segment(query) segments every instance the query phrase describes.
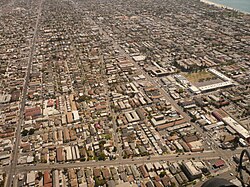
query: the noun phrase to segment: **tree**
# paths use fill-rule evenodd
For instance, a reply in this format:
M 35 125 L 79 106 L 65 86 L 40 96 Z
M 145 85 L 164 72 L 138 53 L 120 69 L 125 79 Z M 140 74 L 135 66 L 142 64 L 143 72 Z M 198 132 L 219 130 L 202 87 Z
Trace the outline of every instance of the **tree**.
M 86 95 L 79 96 L 78 102 L 79 100 L 79 102 L 88 101 L 92 98 L 91 97 L 87 95 Z
M 99 143 L 99 146 L 102 151 L 104 148 L 104 144 L 107 142 L 105 140 L 101 140 Z
M 102 152 L 101 152 L 98 157 L 98 160 L 103 160 L 104 161 L 106 157 L 106 155 Z
M 112 151 L 115 152 L 117 151 L 117 147 L 114 147 Z
M 42 172 L 38 172 L 37 176 L 37 180 L 41 181 L 39 180 L 41 180 L 43 175 Z
M 183 88 L 179 88 L 178 92 L 181 93 L 185 92 L 184 91 L 184 89 Z
M 159 176 L 162 178 L 166 175 L 166 172 L 164 171 L 162 171 Z
M 233 141 L 234 148 L 237 148 L 238 147 L 239 139 L 241 139 L 237 136 L 236 136 Z
M 103 179 L 95 178 L 95 187 L 104 186 L 105 182 L 105 180 Z
M 172 182 L 171 183 L 170 187 L 176 187 L 176 183 Z
M 35 129 L 31 128 L 29 131 L 29 135 L 33 135 L 35 131 Z
M 112 136 L 111 134 L 107 134 L 103 137 L 105 137 L 105 139 L 110 140 Z
M 29 131 L 25 129 L 21 132 L 22 136 L 27 136 L 29 132 Z
M 113 117 L 112 119 L 112 116 L 108 116 L 108 120 L 111 121 L 112 121 Z
M 86 161 L 86 158 L 85 157 L 81 157 L 80 160 L 81 161 Z

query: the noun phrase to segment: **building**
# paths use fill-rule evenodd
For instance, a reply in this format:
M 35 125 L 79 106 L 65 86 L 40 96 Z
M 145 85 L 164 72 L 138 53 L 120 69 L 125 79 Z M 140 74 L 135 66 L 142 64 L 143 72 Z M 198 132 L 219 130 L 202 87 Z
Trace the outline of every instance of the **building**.
M 237 132 L 240 136 L 242 138 L 249 142 L 250 142 L 250 134 L 248 130 L 246 129 L 236 121 L 232 118 L 230 117 L 226 117 L 222 119 L 222 120 L 225 124 L 230 126 L 233 130 Z
M 196 167 L 195 166 L 191 161 L 186 161 L 188 162 L 184 162 L 182 165 L 182 169 L 183 171 L 190 181 L 193 180 L 197 179 L 202 177 L 202 171 Z
M 56 154 L 57 162 L 61 162 L 65 160 L 64 157 L 63 153 L 63 149 L 64 148 L 60 147 L 56 149 Z
M 25 118 L 30 118 L 28 117 L 34 118 L 40 116 L 42 113 L 41 109 L 38 105 L 37 107 L 29 108 L 25 109 Z
M 32 172 L 27 173 L 26 183 L 30 186 L 34 186 L 35 185 L 35 181 L 36 177 L 35 171 L 30 171 Z
M 67 112 L 67 116 L 66 114 L 67 120 L 68 125 L 69 124 L 73 122 L 73 119 L 72 112 Z
M 63 131 L 63 136 L 64 142 L 69 142 L 70 140 L 69 132 L 68 128 L 64 128 Z
M 80 119 L 80 117 L 78 111 L 72 111 L 73 117 L 73 121 L 79 121 Z
M 59 183 L 59 174 L 58 170 L 53 170 L 52 175 L 53 183 L 53 187 L 59 187 L 60 186 Z
M 159 116 L 154 116 L 151 120 L 151 124 L 152 122 L 153 126 L 157 126 L 165 124 L 167 122 L 164 116 L 165 115 L 157 115 Z
M 201 92 L 196 86 L 192 85 L 187 89 L 191 90 L 189 91 L 195 94 L 200 94 Z
M 140 118 L 137 114 L 137 112 L 133 110 L 134 111 L 125 112 L 125 116 L 128 122 L 130 123 L 140 121 Z

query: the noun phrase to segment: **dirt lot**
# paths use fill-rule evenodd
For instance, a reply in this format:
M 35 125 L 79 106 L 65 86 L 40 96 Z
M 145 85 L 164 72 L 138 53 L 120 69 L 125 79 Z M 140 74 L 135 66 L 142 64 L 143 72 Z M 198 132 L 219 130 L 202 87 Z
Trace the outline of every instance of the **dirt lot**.
M 194 83 L 199 83 L 212 80 L 213 79 L 217 79 L 217 77 L 213 74 L 209 72 L 205 71 L 199 71 L 201 72 L 191 73 L 186 73 L 182 75 L 185 76 L 191 83 L 196 84 Z

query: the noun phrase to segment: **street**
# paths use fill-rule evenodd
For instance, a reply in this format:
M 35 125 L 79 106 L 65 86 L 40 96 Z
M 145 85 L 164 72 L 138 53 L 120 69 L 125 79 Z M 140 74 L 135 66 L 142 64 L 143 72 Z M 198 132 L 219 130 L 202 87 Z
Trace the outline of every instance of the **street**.
M 72 163 L 60 163 L 48 164 L 44 164 L 24 165 L 17 165 L 15 169 L 15 174 L 21 172 L 25 172 L 35 170 L 40 170 L 57 169 L 70 168 L 87 167 L 91 167 L 112 166 L 126 165 L 135 164 L 142 164 L 152 162 L 158 162 L 162 161 L 177 162 L 183 160 L 198 159 L 198 160 L 202 159 L 206 160 L 213 159 L 217 159 L 221 158 L 221 157 L 220 153 L 217 153 L 213 151 L 205 151 L 203 152 L 192 153 L 186 154 L 179 154 L 181 155 L 175 154 L 167 155 L 151 156 L 149 160 L 147 156 L 145 157 L 137 157 L 128 159 L 105 161 L 91 161 Z M 242 150 L 238 149 L 234 151 L 223 151 L 223 152 L 227 157 L 231 157 L 236 154 L 240 154 Z M 9 167 L 5 167 L 7 168 L 3 168 L 3 170 L 9 171 Z
M 20 143 L 21 135 L 21 131 L 22 125 L 24 121 L 24 115 L 25 105 L 27 94 L 28 85 L 29 81 L 31 68 L 32 66 L 32 62 L 34 54 L 36 40 L 38 28 L 39 20 L 41 15 L 42 7 L 43 0 L 41 0 L 39 6 L 39 7 L 38 11 L 37 16 L 38 14 L 34 30 L 34 34 L 31 42 L 30 51 L 28 62 L 28 67 L 27 69 L 23 87 L 22 98 L 22 100 L 20 106 L 19 120 L 18 125 L 16 129 L 15 135 L 16 139 L 13 150 L 11 166 L 9 168 L 8 172 L 7 172 L 9 177 L 7 177 L 7 181 L 5 184 L 6 187 L 9 187 L 13 185 L 13 181 L 15 177 L 11 177 L 14 176 L 16 173 L 16 168 L 18 160 L 18 156 L 19 148 L 18 148 Z

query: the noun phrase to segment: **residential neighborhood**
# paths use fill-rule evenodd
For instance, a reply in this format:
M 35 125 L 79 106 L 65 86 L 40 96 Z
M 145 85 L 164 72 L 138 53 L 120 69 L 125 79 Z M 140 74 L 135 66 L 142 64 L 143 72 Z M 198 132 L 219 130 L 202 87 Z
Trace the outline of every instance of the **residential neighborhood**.
M 204 181 L 217 176 L 222 176 L 239 186 L 240 182 L 236 177 L 241 151 L 249 147 L 250 137 L 250 14 L 207 4 L 198 0 L 185 1 L 179 0 L 134 1 L 106 0 L 5 0 L 0 2 L 0 78 L 0 186 L 49 186 L 53 187 L 68 186 L 76 187 L 91 186 L 116 186 L 120 187 L 133 186 L 159 187 L 164 186 L 200 186 Z

